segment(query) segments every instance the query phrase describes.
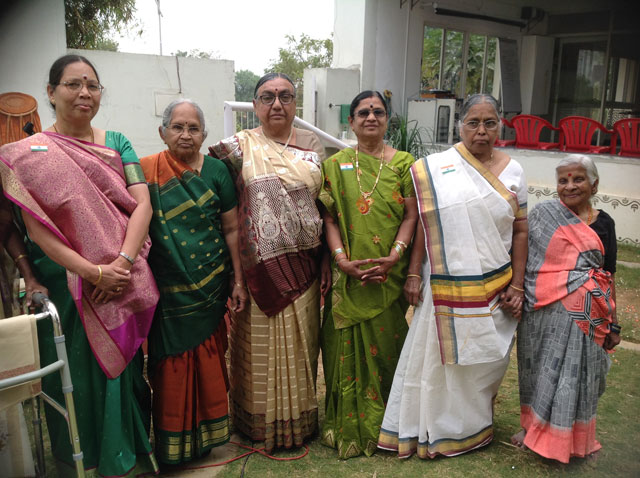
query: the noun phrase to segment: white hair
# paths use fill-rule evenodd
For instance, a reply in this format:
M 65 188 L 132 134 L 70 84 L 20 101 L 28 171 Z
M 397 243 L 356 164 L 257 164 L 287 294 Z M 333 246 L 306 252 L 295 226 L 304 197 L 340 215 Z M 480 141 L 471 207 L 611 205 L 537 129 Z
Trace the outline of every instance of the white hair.
M 163 113 L 162 120 L 162 131 L 164 135 L 166 132 L 166 128 L 169 127 L 174 109 L 181 104 L 187 103 L 193 106 L 196 111 L 201 127 L 203 131 L 203 138 L 206 138 L 208 132 L 206 131 L 204 114 L 202 110 L 197 103 L 192 100 L 185 98 L 178 98 L 180 99 L 173 100 L 165 109 Z
M 575 165 L 578 165 L 585 169 L 588 178 L 591 185 L 594 186 L 599 177 L 597 168 L 591 157 L 581 154 L 571 154 L 560 160 L 556 168 L 556 182 L 558 178 L 558 169 L 564 167 Z

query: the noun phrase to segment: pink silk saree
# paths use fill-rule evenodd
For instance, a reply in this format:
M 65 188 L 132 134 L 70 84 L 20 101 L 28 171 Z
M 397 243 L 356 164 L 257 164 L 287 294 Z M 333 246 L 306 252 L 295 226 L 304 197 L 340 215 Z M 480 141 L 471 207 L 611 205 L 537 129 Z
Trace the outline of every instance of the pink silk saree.
M 94 264 L 109 264 L 117 257 L 124 239 L 129 218 L 137 203 L 127 190 L 122 162 L 119 154 L 112 149 L 46 131 L 0 148 L 0 173 L 6 197 L 44 225 L 66 245 Z M 105 304 L 98 304 L 90 300 L 94 286 L 67 270 L 68 286 L 77 308 L 94 355 L 108 378 L 115 378 L 123 371 L 147 336 L 159 296 L 151 271 L 146 261 L 150 245 L 147 239 L 131 270 L 131 280 L 124 293 Z

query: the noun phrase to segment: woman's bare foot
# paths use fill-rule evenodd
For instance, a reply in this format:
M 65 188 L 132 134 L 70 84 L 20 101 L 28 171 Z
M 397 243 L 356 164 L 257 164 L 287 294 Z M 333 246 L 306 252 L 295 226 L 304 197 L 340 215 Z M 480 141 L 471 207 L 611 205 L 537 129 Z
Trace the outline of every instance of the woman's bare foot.
M 518 433 L 514 434 L 511 438 L 511 443 L 515 446 L 524 450 L 528 449 L 527 448 L 524 444 L 524 440 L 526 433 L 525 429 L 521 429 Z

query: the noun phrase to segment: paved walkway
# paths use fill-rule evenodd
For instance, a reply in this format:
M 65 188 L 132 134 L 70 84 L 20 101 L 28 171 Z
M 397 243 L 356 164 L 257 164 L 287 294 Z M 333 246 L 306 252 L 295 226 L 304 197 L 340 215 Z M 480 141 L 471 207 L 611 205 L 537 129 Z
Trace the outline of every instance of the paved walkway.
M 640 268 L 640 263 L 631 262 L 623 261 L 617 261 L 617 265 L 618 264 L 631 268 Z

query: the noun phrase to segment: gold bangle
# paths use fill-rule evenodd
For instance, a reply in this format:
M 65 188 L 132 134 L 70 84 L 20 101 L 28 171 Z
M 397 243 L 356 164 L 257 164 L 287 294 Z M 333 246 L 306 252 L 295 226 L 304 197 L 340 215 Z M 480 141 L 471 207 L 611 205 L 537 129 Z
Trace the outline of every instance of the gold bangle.
M 417 274 L 407 274 L 407 278 L 413 277 L 418 278 L 421 280 L 422 280 L 422 276 Z
M 396 244 L 400 245 L 406 250 L 408 246 L 407 245 L 405 242 L 398 240 L 397 239 L 394 243 L 394 245 Z
M 16 263 L 20 260 L 24 258 L 28 258 L 28 255 L 26 254 L 21 254 L 14 258 L 14 263 Z
M 345 253 L 344 249 L 341 247 L 334 249 L 331 254 L 334 259 L 338 254 Z
M 101 266 L 99 265 L 97 265 L 99 272 L 99 276 L 97 280 L 94 284 L 94 286 L 97 286 L 100 282 L 103 276 L 103 272 Z
M 242 288 L 246 288 L 246 286 L 240 283 L 236 282 L 234 282 L 234 285 Z
M 524 289 L 523 288 L 519 288 L 511 284 L 509 284 L 509 288 L 510 287 L 515 290 L 519 292 L 524 292 Z
M 395 250 L 400 258 L 402 258 L 404 251 L 403 247 L 399 243 L 395 242 L 392 248 L 392 250 L 396 249 Z

